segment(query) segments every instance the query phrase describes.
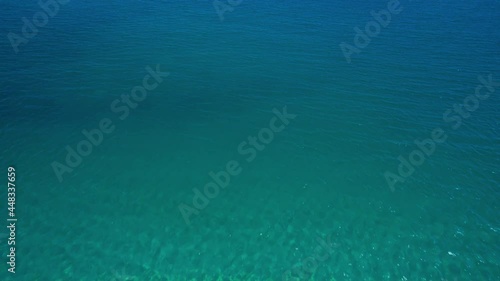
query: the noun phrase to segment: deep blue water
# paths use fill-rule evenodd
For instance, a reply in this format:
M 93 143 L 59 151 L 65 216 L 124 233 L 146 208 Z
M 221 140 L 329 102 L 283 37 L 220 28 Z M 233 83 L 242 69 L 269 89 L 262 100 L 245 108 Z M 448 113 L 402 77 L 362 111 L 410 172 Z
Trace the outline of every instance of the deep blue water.
M 16 274 L 8 272 L 7 176 L 0 178 L 0 246 L 2 258 L 0 280 L 337 280 L 500 280 L 500 226 L 498 201 L 500 197 L 500 2 L 492 0 L 466 1 L 235 1 L 65 1 L 51 3 L 46 10 L 36 1 L 2 0 L 0 4 L 0 168 L 6 172 L 10 165 L 16 168 Z

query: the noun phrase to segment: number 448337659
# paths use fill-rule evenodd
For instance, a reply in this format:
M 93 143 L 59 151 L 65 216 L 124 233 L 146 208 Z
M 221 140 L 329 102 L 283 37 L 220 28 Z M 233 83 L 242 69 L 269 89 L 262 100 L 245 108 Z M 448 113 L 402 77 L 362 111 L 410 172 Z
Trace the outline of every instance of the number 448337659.
M 15 217 L 15 211 L 14 213 L 15 207 L 15 191 L 16 193 L 15 185 L 16 177 L 15 172 L 15 168 L 13 167 L 8 167 L 8 174 L 7 172 L 8 180 L 8 184 L 7 182 L 8 188 L 8 204 L 9 216 L 11 217 Z

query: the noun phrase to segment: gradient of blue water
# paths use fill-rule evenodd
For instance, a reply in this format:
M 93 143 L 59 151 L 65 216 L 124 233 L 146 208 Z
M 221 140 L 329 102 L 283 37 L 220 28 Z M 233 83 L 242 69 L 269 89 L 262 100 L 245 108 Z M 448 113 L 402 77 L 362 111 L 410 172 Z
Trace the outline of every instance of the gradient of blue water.
M 455 131 L 443 119 L 443 113 L 475 91 L 478 75 L 500 77 L 500 5 L 498 1 L 401 1 L 402 12 L 392 16 L 390 24 L 348 63 L 338 45 L 343 42 L 353 44 L 355 26 L 362 28 L 372 19 L 369 11 L 387 8 L 387 1 L 302 2 L 298 1 L 242 2 L 220 20 L 211 1 L 70 1 L 15 54 L 8 40 L 8 32 L 21 33 L 22 17 L 30 18 L 41 9 L 35 1 L 0 1 L 0 133 L 1 169 L 14 164 L 18 172 L 18 274 L 7 275 L 5 262 L 0 273 L 1 280 L 197 280 L 219 276 L 241 280 L 280 280 L 286 271 L 305 262 L 318 245 L 317 238 L 333 233 L 335 249 L 325 261 L 318 263 L 313 279 L 324 280 L 498 280 L 500 264 L 499 177 L 499 104 L 498 89 Z M 210 182 L 209 171 L 220 171 L 232 158 L 242 162 L 243 172 L 186 226 L 177 205 L 191 202 L 194 189 Z M 104 117 L 112 119 L 117 128 L 60 183 L 51 166 L 52 161 L 64 161 L 66 145 L 74 146 L 83 139 L 81 131 L 95 128 Z M 449 138 L 403 183 L 398 183 L 395 192 L 390 191 L 383 174 L 397 169 L 399 155 L 407 156 L 415 147 L 414 140 L 428 138 L 435 127 L 446 129 Z M 159 65 L 172 74 L 121 122 L 110 108 L 111 102 L 141 83 L 147 67 Z M 286 107 L 297 116 L 250 164 L 236 151 L 239 144 L 269 124 L 273 109 Z M 6 189 L 0 189 L 1 198 L 6 203 Z M 2 241 L 3 262 L 6 244 Z

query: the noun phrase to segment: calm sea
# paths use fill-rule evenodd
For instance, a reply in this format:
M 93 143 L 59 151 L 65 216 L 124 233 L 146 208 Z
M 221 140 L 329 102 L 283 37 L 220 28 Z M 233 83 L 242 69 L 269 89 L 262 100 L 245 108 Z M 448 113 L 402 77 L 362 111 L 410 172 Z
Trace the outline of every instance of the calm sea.
M 500 31 L 500 1 L 491 0 L 465 1 L 382 1 L 262 1 L 60 0 L 22 1 L 4 0 L 0 2 L 0 248 L 1 252 L 0 280 L 46 281 L 215 280 L 398 280 L 411 281 L 500 280 Z M 15 232 L 8 230 L 7 168 L 15 167 Z M 9 238 L 15 234 L 15 269 L 11 271 Z

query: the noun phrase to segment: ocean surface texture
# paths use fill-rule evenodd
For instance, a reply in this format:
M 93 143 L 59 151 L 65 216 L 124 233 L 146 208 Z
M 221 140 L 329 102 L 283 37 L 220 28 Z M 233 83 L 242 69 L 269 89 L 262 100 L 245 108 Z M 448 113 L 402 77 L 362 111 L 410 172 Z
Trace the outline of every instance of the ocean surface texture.
M 347 1 L 147 0 L 0 0 L 0 281 L 168 281 L 200 280 L 441 281 L 500 281 L 500 2 L 496 0 L 461 1 L 457 0 L 420 1 L 401 0 Z M 9 231 L 7 169 L 15 167 L 15 232 Z M 15 270 L 8 264 L 11 245 L 7 241 L 15 233 Z

